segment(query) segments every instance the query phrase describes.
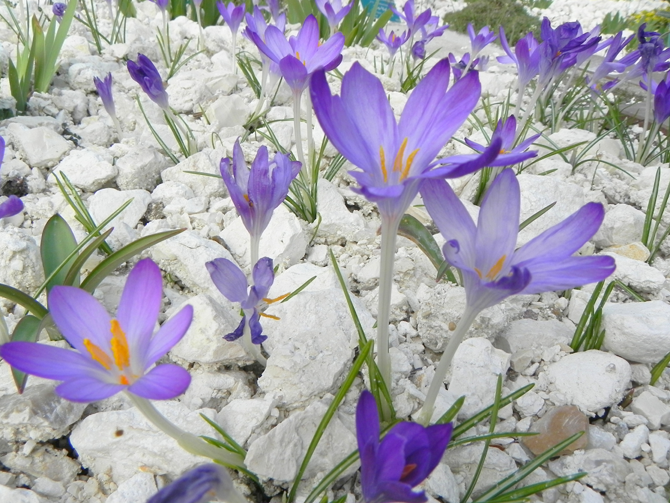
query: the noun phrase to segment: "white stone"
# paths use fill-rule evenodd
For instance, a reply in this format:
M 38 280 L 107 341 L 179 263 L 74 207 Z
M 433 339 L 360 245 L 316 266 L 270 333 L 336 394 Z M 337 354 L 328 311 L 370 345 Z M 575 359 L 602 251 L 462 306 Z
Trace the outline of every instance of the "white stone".
M 651 448 L 652 457 L 652 461 L 657 464 L 662 465 L 667 467 L 667 456 L 670 449 L 670 440 L 666 431 L 656 431 L 649 434 L 648 442 Z
M 248 398 L 253 394 L 249 384 L 249 375 L 245 372 L 228 370 L 224 372 L 215 367 L 213 371 L 203 367 L 197 367 L 190 370 L 191 382 L 185 393 L 178 399 L 192 410 L 204 408 L 209 408 L 217 410 L 230 399 L 243 398 Z
M 5 486 L 0 485 L 0 502 L 5 503 L 47 503 L 44 499 L 40 498 L 37 494 L 30 490 L 21 488 L 17 489 L 11 489 Z
M 569 344 L 572 337 L 572 330 L 566 325 L 556 320 L 540 321 L 529 319 L 522 319 L 513 321 L 509 324 L 502 334 L 496 341 L 496 345 L 513 354 L 526 349 L 531 349 L 534 353 L 546 348 L 561 344 Z
M 632 470 L 620 455 L 603 449 L 592 449 L 584 451 L 577 451 L 569 456 L 563 456 L 549 463 L 549 467 L 553 473 L 559 476 L 566 476 L 583 470 L 589 474 L 580 481 L 599 491 L 605 491 L 622 487 L 626 477 Z
M 603 327 L 606 331 L 603 347 L 608 350 L 632 362 L 647 363 L 658 363 L 670 350 L 670 305 L 662 301 L 652 301 L 621 304 L 607 303 L 603 309 Z
M 255 440 L 249 448 L 245 461 L 248 469 L 262 478 L 271 478 L 276 481 L 285 482 L 291 481 L 294 477 L 316 430 L 327 409 L 327 405 L 322 402 L 315 402 L 303 411 L 297 412 L 264 435 Z M 352 421 L 343 418 L 341 412 L 336 412 L 325 431 L 304 474 L 305 479 L 330 470 L 357 447 L 356 436 L 344 425 Z
M 657 269 L 644 262 L 626 257 L 617 253 L 607 252 L 603 252 L 603 255 L 608 255 L 614 258 L 616 263 L 616 268 L 614 272 L 608 279 L 613 280 L 617 279 L 638 292 L 643 293 L 657 294 L 663 287 L 665 283 L 665 276 Z
M 158 489 L 155 482 L 154 476 L 150 473 L 145 473 L 139 472 L 127 480 L 119 484 L 117 490 L 108 497 L 105 503 L 145 503 L 152 495 L 156 493 Z
M 579 494 L 579 503 L 604 503 L 604 500 L 600 493 L 593 490 L 588 487 L 584 487 L 584 491 Z
M 95 192 L 110 182 L 114 180 L 118 173 L 118 169 L 110 163 L 106 157 L 91 150 L 73 150 L 69 155 L 62 160 L 48 177 L 47 182 L 54 185 L 57 183 L 54 174 L 65 174 L 72 183 L 72 184 L 84 191 L 89 192 Z
M 459 494 L 457 481 L 448 465 L 443 463 L 439 463 L 423 484 L 429 494 L 439 498 L 445 503 L 459 503 Z
M 118 187 L 122 190 L 142 189 L 152 191 L 160 181 L 160 177 L 161 171 L 167 167 L 168 163 L 166 158 L 155 150 L 146 146 L 135 148 L 125 155 L 119 158 L 116 162 L 116 166 L 118 170 L 118 175 L 116 181 Z
M 491 487 L 502 479 L 509 475 L 517 469 L 516 463 L 513 458 L 503 451 L 490 447 L 487 452 L 485 460 L 476 488 L 473 493 L 475 497 Z M 466 487 L 470 485 L 482 455 L 483 449 L 482 442 L 448 449 L 442 460 L 459 479 L 463 476 Z
M 21 473 L 29 475 L 36 478 L 43 477 L 67 485 L 72 482 L 79 471 L 81 471 L 81 465 L 76 461 L 69 457 L 67 452 L 63 450 L 58 450 L 47 444 L 44 446 L 38 446 L 28 453 L 18 452 L 11 452 L 0 459 L 4 466 L 16 473 Z
M 12 123 L 7 128 L 7 133 L 17 150 L 21 152 L 23 158 L 30 167 L 37 168 L 44 168 L 53 166 L 58 163 L 73 146 L 73 145 L 51 129 L 46 127 L 38 127 L 30 129 L 22 125 Z
M 481 338 L 473 338 L 465 341 L 460 345 L 455 354 L 452 363 L 452 376 L 448 391 L 458 396 L 466 395 L 466 399 L 463 407 L 458 416 L 469 417 L 492 404 L 494 400 L 498 375 L 505 375 L 509 367 L 510 355 L 502 350 L 495 349 L 487 339 Z
M 210 121 L 215 124 L 218 129 L 225 127 L 244 125 L 252 111 L 250 105 L 240 95 L 234 94 L 229 96 L 223 96 L 213 103 L 207 108 L 207 116 Z
M 597 426 L 589 425 L 588 434 L 588 443 L 587 448 L 591 449 L 600 448 L 607 450 L 612 450 L 617 443 L 616 437 L 611 433 Z
M 47 497 L 58 498 L 65 493 L 65 487 L 61 482 L 55 481 L 46 477 L 38 477 L 32 486 L 32 490 L 39 494 Z
M 661 425 L 670 423 L 670 407 L 648 391 L 645 391 L 634 399 L 630 407 L 631 411 L 646 417 L 649 422 L 649 428 L 653 430 L 659 429 Z
M 652 166 L 643 169 L 639 176 L 630 183 L 632 202 L 640 206 L 643 212 L 646 212 L 654 184 L 655 178 L 657 173 L 658 167 Z M 654 211 L 654 217 L 658 217 L 666 190 L 670 181 L 670 168 L 666 167 L 660 167 L 661 174 L 658 194 Z M 663 220 L 666 222 L 669 216 L 666 211 Z
M 240 445 L 244 446 L 251 435 L 267 418 L 274 406 L 276 401 L 273 396 L 269 395 L 263 398 L 245 399 L 236 399 L 229 402 L 219 413 L 216 418 L 217 423 Z
M 652 479 L 654 485 L 659 486 L 664 486 L 670 481 L 670 477 L 667 471 L 662 469 L 655 465 L 651 465 L 646 467 L 646 471 Z
M 651 373 L 647 365 L 641 364 L 631 364 L 631 380 L 635 383 L 643 385 L 651 383 Z
M 38 245 L 28 231 L 14 227 L 6 227 L 0 230 L 0 264 L 4 264 L 0 269 L 0 282 L 29 293 L 35 291 L 40 285 L 44 279 L 41 263 L 40 252 Z
M 619 445 L 620 448 L 626 458 L 633 459 L 639 457 L 641 453 L 642 444 L 648 441 L 649 433 L 649 429 L 644 425 L 639 425 L 633 429 L 633 430 L 626 434 L 624 438 Z
M 71 444 L 77 452 L 81 463 L 96 473 L 108 473 L 114 482 L 119 484 L 135 475 L 140 470 L 156 474 L 164 474 L 174 478 L 202 463 L 203 458 L 188 453 L 179 446 L 176 441 L 166 435 L 145 419 L 135 407 L 129 409 L 97 413 L 87 417 L 74 429 L 70 437 Z M 167 419 L 179 427 L 195 435 L 205 435 L 212 436 L 213 430 L 200 416 L 200 412 L 213 419 L 214 411 L 207 409 L 192 412 L 182 404 L 172 401 L 155 401 L 154 405 Z
M 593 238 L 594 243 L 601 248 L 632 243 L 641 239 L 645 217 L 645 213 L 627 204 L 618 204 L 608 208 L 603 221 L 598 231 Z
M 302 262 L 292 266 L 276 276 L 269 293 L 269 298 L 274 298 L 296 290 L 313 277 L 315 278 L 303 291 L 316 291 L 334 289 L 340 289 L 340 283 L 332 267 L 322 267 L 309 263 Z
M 299 219 L 281 204 L 274 212 L 271 220 L 260 241 L 260 257 L 266 256 L 272 258 L 275 266 L 283 263 L 287 267 L 297 263 L 304 257 L 308 243 L 308 235 L 303 228 Z M 239 263 L 243 267 L 248 267 L 250 262 L 249 249 L 249 234 L 239 216 L 229 225 L 224 228 L 220 235 Z
M 357 234 L 366 229 L 366 223 L 360 213 L 349 211 L 345 205 L 343 196 L 341 195 L 336 186 L 321 177 L 318 182 L 318 199 L 319 211 L 322 217 L 319 227 L 319 235 L 325 236 L 328 242 L 334 243 L 341 239 L 357 241 Z
M 540 395 L 532 391 L 524 394 L 515 401 L 515 408 L 518 410 L 522 417 L 531 417 L 536 415 L 541 410 L 544 405 L 544 401 Z
M 182 161 L 178 165 L 164 169 L 161 173 L 161 177 L 164 182 L 173 181 L 182 183 L 188 186 L 196 195 L 208 197 L 217 196 L 221 197 L 225 194 L 223 180 L 218 178 L 219 172 L 219 162 L 222 156 L 211 150 L 207 149 L 195 154 Z M 218 175 L 217 178 L 209 176 L 198 175 L 190 173 L 186 173 L 183 171 L 193 171 Z M 218 158 L 215 162 L 214 158 Z
M 160 184 L 155 188 L 151 194 L 152 200 L 156 202 L 160 202 L 166 205 L 175 199 L 190 199 L 195 197 L 193 190 L 188 186 L 179 182 L 168 181 Z
M 567 404 L 578 406 L 583 412 L 593 414 L 603 408 L 611 406 L 620 401 L 629 384 L 631 371 L 629 363 L 621 358 L 611 354 L 596 350 L 585 351 L 568 355 L 559 361 L 550 365 L 546 370 L 547 377 L 553 384 L 556 390 L 564 396 Z
M 110 237 L 117 233 L 117 229 L 121 223 L 126 224 L 130 229 L 134 229 L 146 211 L 148 206 L 151 201 L 151 196 L 146 190 L 134 190 L 120 191 L 110 188 L 98 190 L 98 191 L 89 198 L 88 203 L 90 213 L 96 223 L 100 224 L 125 203 L 132 199 L 132 202 L 116 217 L 110 222 L 106 228 L 114 227 L 115 229 Z

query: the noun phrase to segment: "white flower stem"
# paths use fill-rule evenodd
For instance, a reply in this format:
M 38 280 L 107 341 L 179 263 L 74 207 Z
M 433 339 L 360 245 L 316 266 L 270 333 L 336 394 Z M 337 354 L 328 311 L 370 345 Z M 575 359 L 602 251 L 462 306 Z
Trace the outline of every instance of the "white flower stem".
M 515 143 L 519 138 L 519 137 L 524 130 L 526 123 L 530 117 L 530 115 L 533 111 L 536 105 L 542 91 L 542 89 L 538 82 L 537 86 L 533 94 L 521 120 L 519 123 L 517 130 L 517 136 L 515 139 Z
M 307 173 L 308 169 L 306 164 L 302 147 L 301 126 L 301 100 L 302 92 L 293 92 L 293 104 L 294 126 L 294 132 L 297 156 L 302 165 L 301 170 L 303 173 Z
M 381 249 L 377 325 L 377 343 L 378 365 L 383 379 L 390 393 L 392 385 L 391 377 L 391 366 L 389 350 L 389 330 L 390 309 L 393 279 L 393 273 L 397 232 L 401 217 L 390 217 L 382 215 L 381 232 Z
M 167 117 L 174 123 L 185 138 L 186 137 L 189 154 L 192 154 L 196 152 L 197 148 L 191 134 L 189 133 L 181 122 L 172 111 L 168 106 L 165 110 Z
M 437 367 L 423 406 L 419 414 L 418 420 L 419 424 L 428 425 L 432 416 L 436 399 L 440 390 L 444 385 L 444 381 L 452 361 L 455 353 L 472 323 L 478 314 L 478 311 L 471 310 L 466 305 L 466 309 L 457 326 L 439 362 Z
M 200 7 L 196 5 L 194 2 L 193 6 L 196 12 L 196 16 L 199 29 L 199 49 L 204 51 L 205 47 L 205 42 L 204 33 L 202 25 L 201 15 L 200 11 Z
M 114 124 L 115 128 L 116 129 L 119 141 L 121 141 L 123 138 L 122 128 L 120 122 L 117 117 L 116 115 L 110 115 Z
M 254 265 L 259 261 L 260 240 L 261 236 L 259 234 L 258 236 L 254 235 L 250 235 L 250 270 L 253 271 Z
M 174 439 L 183 449 L 192 454 L 202 456 L 228 465 L 244 467 L 244 459 L 239 454 L 235 454 L 223 449 L 221 449 L 209 444 L 199 437 L 183 430 L 171 422 L 157 410 L 149 400 L 139 397 L 129 392 L 126 394 L 135 407 L 155 426 L 164 433 Z
M 314 157 L 314 147 L 313 134 L 312 113 L 313 115 L 311 98 L 309 93 L 306 93 L 305 97 L 306 101 L 307 114 L 306 118 L 307 136 L 308 160 L 309 164 L 308 169 L 312 167 L 315 160 Z M 311 169 L 309 172 L 311 173 Z
M 259 95 L 259 99 L 256 108 L 253 113 L 251 117 L 256 117 L 261 110 L 265 102 L 267 90 L 267 85 L 269 69 L 269 64 L 267 60 L 263 57 L 262 65 L 261 88 Z

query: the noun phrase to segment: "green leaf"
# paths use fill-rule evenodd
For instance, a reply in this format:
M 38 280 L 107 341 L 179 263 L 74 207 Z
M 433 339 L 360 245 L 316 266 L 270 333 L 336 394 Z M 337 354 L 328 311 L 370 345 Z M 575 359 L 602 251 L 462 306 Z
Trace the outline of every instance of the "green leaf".
M 80 288 L 92 293 L 100 283 L 119 266 L 141 252 L 150 247 L 182 232 L 187 229 L 178 229 L 176 230 L 166 231 L 143 237 L 129 244 L 117 251 L 113 253 L 100 263 L 85 279 L 81 284 Z
M 651 375 L 650 385 L 654 385 L 658 380 L 664 371 L 670 363 L 670 352 L 664 356 L 663 359 L 652 368 Z
M 523 230 L 526 227 L 550 210 L 556 205 L 557 201 L 551 203 L 540 210 L 522 222 L 519 226 L 519 231 Z
M 71 229 L 65 220 L 58 213 L 50 218 L 44 228 L 40 248 L 41 255 L 45 276 L 51 276 L 46 287 L 49 292 L 53 286 L 63 285 L 68 271 L 76 259 L 76 255 L 72 256 L 68 261 L 68 256 L 76 249 L 77 243 Z M 74 277 L 74 286 L 78 286 L 78 277 Z M 56 269 L 61 269 L 56 274 L 52 276 Z
M 68 2 L 67 8 L 61 20 L 57 22 L 53 17 L 47 35 L 48 44 L 45 45 L 43 52 L 44 60 L 40 65 L 35 61 L 36 70 L 35 75 L 35 89 L 39 92 L 47 92 L 57 68 L 57 61 L 63 44 L 66 38 L 77 8 L 78 0 L 72 0 Z M 56 24 L 59 26 L 55 37 L 53 37 L 53 31 Z
M 40 331 L 41 320 L 35 317 L 36 316 L 27 315 L 17 324 L 11 338 L 13 342 L 17 341 L 36 342 L 36 341 Z M 26 384 L 28 375 L 21 371 L 12 367 L 12 373 L 15 384 L 19 393 L 22 393 Z
M 92 241 L 90 245 L 83 250 L 72 264 L 67 273 L 67 275 L 63 283 L 65 285 L 73 285 L 75 279 L 79 277 L 80 271 L 86 261 L 115 229 L 112 227 Z
M 44 317 L 48 312 L 47 308 L 33 298 L 17 289 L 8 285 L 0 283 L 0 296 L 22 306 L 38 318 L 40 319 Z

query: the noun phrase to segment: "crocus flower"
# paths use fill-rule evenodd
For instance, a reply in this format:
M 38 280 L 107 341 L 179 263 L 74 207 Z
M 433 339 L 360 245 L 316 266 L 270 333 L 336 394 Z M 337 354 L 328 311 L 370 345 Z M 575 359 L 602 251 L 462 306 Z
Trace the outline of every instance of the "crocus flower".
M 508 56 L 502 56 L 497 58 L 498 62 L 505 64 L 516 64 L 518 75 L 518 87 L 522 91 L 532 79 L 538 74 L 540 57 L 539 44 L 535 39 L 532 32 L 529 33 L 518 41 L 513 53 L 507 41 L 503 27 L 501 26 L 499 32 L 501 45 Z
M 665 79 L 659 83 L 654 91 L 654 118 L 657 124 L 663 124 L 670 116 L 670 73 L 668 73 Z
M 409 30 L 410 36 L 415 34 L 431 20 L 431 11 L 429 8 L 417 16 L 415 13 L 415 7 L 414 0 L 409 0 L 404 4 L 402 12 L 398 11 L 392 4 L 390 10 L 405 22 Z
M 482 27 L 476 35 L 475 33 L 473 25 L 469 22 L 467 29 L 471 44 L 472 57 L 476 57 L 484 48 L 498 38 L 495 33 L 491 32 L 488 26 Z
M 399 48 L 408 40 L 409 36 L 409 32 L 407 31 L 403 32 L 402 35 L 396 35 L 394 31 L 389 31 L 391 32 L 387 35 L 384 29 L 380 28 L 379 32 L 376 39 L 383 43 L 388 49 L 392 60 L 394 56 Z
M 506 169 L 494 180 L 483 201 L 476 226 L 464 206 L 446 182 L 435 180 L 425 182 L 421 190 L 426 208 L 446 241 L 443 251 L 448 262 L 462 271 L 468 310 L 477 312 L 497 304 L 510 295 L 539 293 L 567 289 L 603 280 L 615 270 L 614 258 L 606 256 L 579 257 L 574 255 L 597 231 L 604 217 L 603 206 L 598 203 L 589 203 L 562 222 L 547 230 L 517 250 L 516 245 L 519 228 L 520 200 L 519 184 L 512 170 Z
M 245 226 L 252 237 L 259 239 L 271 220 L 273 212 L 286 198 L 291 181 L 296 177 L 300 170 L 301 166 L 299 162 L 290 160 L 288 155 L 277 153 L 272 161 L 269 160 L 267 148 L 264 146 L 260 147 L 250 168 L 247 167 L 239 141 L 235 142 L 232 160 L 228 158 L 222 159 L 220 163 L 220 172 L 232 200 Z
M 622 59 L 616 62 L 616 59 L 623 48 L 624 48 L 631 42 L 634 37 L 633 35 L 622 41 L 623 36 L 621 31 L 610 40 L 609 46 L 606 54 L 603 60 L 596 68 L 591 77 L 587 77 L 590 87 L 595 91 L 606 90 L 616 84 L 616 81 L 609 82 L 604 85 L 599 85 L 600 81 L 614 72 L 623 73 L 629 64 L 633 64 L 634 61 Z
M 280 10 L 281 6 L 279 0 L 267 0 L 267 5 L 260 8 L 270 12 L 272 18 L 276 26 L 280 26 L 280 18 L 283 16 L 285 20 L 285 14 L 281 13 Z M 286 23 L 282 23 L 282 25 Z
M 425 59 L 426 55 L 425 42 L 423 41 L 419 41 L 413 44 L 411 52 L 413 58 L 418 59 Z
M 217 1 L 217 7 L 225 23 L 230 29 L 233 34 L 237 33 L 241 22 L 245 15 L 246 5 L 243 3 L 238 6 L 231 2 L 226 5 L 221 1 Z
M 232 503 L 248 503 L 235 488 L 233 482 L 225 468 L 217 464 L 211 463 L 199 466 L 187 472 L 170 484 L 164 487 L 147 501 L 147 503 L 206 503 L 215 498 Z
M 425 44 L 434 38 L 440 37 L 449 27 L 448 23 L 442 26 L 439 26 L 440 20 L 439 16 L 431 16 L 428 21 L 421 29 L 421 39 Z
M 54 389 L 59 396 L 74 402 L 90 402 L 104 399 L 124 390 L 146 399 L 171 399 L 183 393 L 190 383 L 190 375 L 184 368 L 171 364 L 164 364 L 148 369 L 182 339 L 192 320 L 193 309 L 188 305 L 164 324 L 154 336 L 153 331 L 161 308 L 162 280 L 159 268 L 149 259 L 139 261 L 130 273 L 122 294 L 116 318 L 111 318 L 103 306 L 88 292 L 74 287 L 55 286 L 49 294 L 48 305 L 55 324 L 66 339 L 76 350 L 71 350 L 30 342 L 9 342 L 0 347 L 0 355 L 12 366 L 26 373 L 49 379 L 65 381 Z
M 138 54 L 137 63 L 129 59 L 127 66 L 129 72 L 131 76 L 141 87 L 151 100 L 158 104 L 164 110 L 169 111 L 168 95 L 164 88 L 162 79 L 158 71 L 149 58 L 142 54 Z
M 381 82 L 356 62 L 342 79 L 341 96 L 331 95 L 324 72 L 315 73 L 311 86 L 311 94 L 314 110 L 324 132 L 339 152 L 362 171 L 350 172 L 360 186 L 356 191 L 377 204 L 383 218 L 400 219 L 418 192 L 420 181 L 426 177 L 439 176 L 446 178 L 464 175 L 486 165 L 497 156 L 501 144 L 498 139 L 482 158 L 465 165 L 454 165 L 440 171 L 438 175 L 431 171 L 435 157 L 468 116 L 478 101 L 481 90 L 477 73 L 472 71 L 448 90 L 450 67 L 446 59 L 436 64 L 413 91 L 397 124 Z
M 247 26 L 243 33 L 248 40 L 252 40 L 248 32 L 253 32 L 261 38 L 261 40 L 265 41 L 265 33 L 269 25 L 265 19 L 260 8 L 254 5 L 253 13 L 246 13 L 245 18 Z M 283 13 L 278 16 L 278 19 L 275 24 L 279 30 L 283 32 L 285 27 L 286 17 Z M 267 58 L 262 52 L 260 56 Z
M 363 496 L 366 503 L 387 503 L 396 502 L 419 503 L 428 501 L 424 491 L 416 492 L 411 490 L 423 481 L 435 468 L 439 463 L 451 438 L 453 427 L 451 423 L 425 427 L 416 423 L 402 422 L 396 425 L 379 441 L 380 425 L 376 402 L 372 394 L 366 390 L 361 394 L 356 411 L 356 425 L 358 446 L 361 463 L 361 481 Z
M 480 64 L 480 61 L 485 61 L 485 64 L 488 63 L 488 57 L 484 58 L 477 58 L 470 65 L 470 60 L 471 58 L 470 53 L 465 53 L 459 61 L 453 53 L 449 53 L 448 58 L 453 74 L 454 83 L 459 81 L 462 77 L 467 68 L 468 71 L 477 69 Z
M 319 10 L 327 19 L 331 32 L 334 33 L 340 23 L 349 12 L 354 4 L 351 3 L 343 7 L 341 0 L 316 0 L 316 4 Z
M 248 33 L 259 49 L 273 61 L 279 64 L 282 75 L 295 94 L 300 95 L 309 84 L 310 78 L 315 71 L 322 69 L 329 71 L 338 66 L 342 59 L 341 52 L 344 46 L 344 35 L 338 32 L 333 35 L 323 44 L 319 44 L 319 28 L 317 20 L 313 15 L 309 15 L 305 20 L 297 36 L 292 36 L 288 41 L 281 30 L 274 26 L 269 26 L 265 32 L 265 41 L 252 32 Z
M 206 263 L 206 267 L 217 289 L 230 301 L 240 303 L 244 315 L 238 327 L 231 333 L 224 336 L 227 341 L 234 341 L 243 336 L 245 324 L 248 318 L 252 344 L 262 344 L 267 338 L 262 332 L 262 327 L 259 320 L 262 308 L 267 299 L 265 299 L 274 280 L 273 264 L 271 258 L 263 257 L 254 265 L 252 275 L 254 285 L 249 289 L 245 274 L 237 265 L 225 258 L 218 258 Z
M 110 72 L 102 81 L 99 77 L 94 77 L 94 83 L 97 91 L 108 114 L 112 117 L 116 116 L 112 90 L 112 74 Z
M 10 195 L 8 199 L 1 203 L 0 204 L 0 219 L 13 216 L 21 212 L 24 207 L 23 203 L 20 198 L 14 195 Z M 5 150 L 5 141 L 3 137 L 0 137 L 0 167 L 4 158 Z
M 519 163 L 531 158 L 537 156 L 537 151 L 527 151 L 533 142 L 542 135 L 538 134 L 534 135 L 525 140 L 515 147 L 514 142 L 517 136 L 517 122 L 515 116 L 513 115 L 503 122 L 501 118 L 499 121 L 492 137 L 492 141 L 496 138 L 500 137 L 502 142 L 500 154 L 490 165 L 490 167 L 507 166 Z M 482 153 L 486 150 L 486 147 L 467 138 L 465 140 L 467 145 L 477 152 Z M 466 156 L 462 156 L 464 161 L 469 158 Z M 448 158 L 453 162 L 454 158 Z
M 64 3 L 58 2 L 54 3 L 52 7 L 52 11 L 53 15 L 57 17 L 60 22 L 68 6 Z

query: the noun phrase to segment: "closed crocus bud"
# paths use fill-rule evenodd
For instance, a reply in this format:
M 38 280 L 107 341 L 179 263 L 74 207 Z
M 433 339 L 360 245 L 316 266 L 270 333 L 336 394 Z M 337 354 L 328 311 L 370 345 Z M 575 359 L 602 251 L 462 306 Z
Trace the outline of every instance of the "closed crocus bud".
M 137 63 L 129 59 L 127 66 L 129 72 L 131 76 L 142 88 L 145 93 L 157 104 L 164 110 L 169 110 L 168 97 L 167 93 L 164 88 L 161 76 L 155 66 L 148 57 L 142 54 L 138 54 Z
M 94 77 L 94 83 L 97 91 L 99 95 L 108 114 L 113 117 L 115 116 L 115 107 L 113 99 L 112 90 L 112 75 L 110 72 L 102 81 L 99 77 Z
M 64 3 L 59 3 L 61 2 L 57 3 L 54 3 L 52 7 L 52 13 L 57 17 L 59 21 L 63 19 L 62 18 L 68 6 Z

